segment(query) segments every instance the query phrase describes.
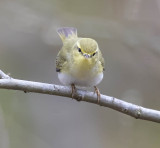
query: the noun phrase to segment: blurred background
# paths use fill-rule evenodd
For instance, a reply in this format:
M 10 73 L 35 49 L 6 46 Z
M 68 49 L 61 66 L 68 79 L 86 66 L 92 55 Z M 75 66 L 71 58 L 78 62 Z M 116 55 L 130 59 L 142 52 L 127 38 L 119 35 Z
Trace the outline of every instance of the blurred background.
M 90 37 L 98 41 L 106 62 L 106 69 L 103 82 L 98 86 L 101 93 L 149 108 L 160 110 L 160 9 L 160 0 L 104 0 L 100 1 L 94 0 L 77 1 L 71 0 L 62 1 L 58 0 L 0 0 L 0 69 L 15 78 L 49 83 L 60 84 L 55 69 L 55 58 L 62 45 L 62 43 L 56 32 L 57 27 L 67 26 L 76 27 L 78 30 L 78 35 L 82 37 Z M 63 97 L 53 96 L 31 93 L 26 94 L 20 91 L 4 90 L 0 90 L 0 148 L 51 148 L 55 147 L 66 148 L 98 148 L 96 147 L 105 148 L 136 148 L 160 148 L 160 125 L 156 123 L 135 119 L 111 109 L 102 107 L 84 102 L 78 102 L 74 100 Z

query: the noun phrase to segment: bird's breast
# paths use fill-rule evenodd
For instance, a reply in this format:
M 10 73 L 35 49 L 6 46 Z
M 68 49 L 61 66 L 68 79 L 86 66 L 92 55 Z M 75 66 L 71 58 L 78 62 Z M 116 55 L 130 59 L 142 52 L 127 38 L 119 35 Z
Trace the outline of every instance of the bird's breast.
M 81 79 L 83 80 L 88 78 L 95 74 L 96 70 L 95 72 L 95 62 L 91 59 L 87 59 L 81 56 L 82 57 L 78 56 L 80 57 L 75 58 L 73 61 L 71 69 L 71 73 L 73 76 L 79 78 L 77 79 Z
M 72 57 L 69 63 L 68 62 L 68 67 L 67 72 L 60 72 L 58 75 L 59 79 L 62 83 L 66 85 L 75 84 L 75 85 L 87 87 L 88 86 L 94 86 L 100 83 L 103 78 L 103 74 L 102 67 L 99 61 L 96 62 L 95 59 L 89 58 L 87 58 L 87 59 L 82 56 L 73 56 L 76 58 L 72 59 Z

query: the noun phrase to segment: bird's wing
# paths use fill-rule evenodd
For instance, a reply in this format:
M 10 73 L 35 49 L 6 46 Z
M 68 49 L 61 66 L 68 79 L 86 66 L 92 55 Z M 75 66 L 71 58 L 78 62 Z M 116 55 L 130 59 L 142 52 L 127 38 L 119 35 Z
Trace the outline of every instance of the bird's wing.
M 56 72 L 60 72 L 63 66 L 67 61 L 64 50 L 62 53 L 62 49 L 61 49 L 58 54 L 56 58 Z
M 100 56 L 98 57 L 100 57 L 99 61 L 100 61 L 103 68 L 103 72 L 105 69 L 105 62 L 101 52 L 100 50 Z

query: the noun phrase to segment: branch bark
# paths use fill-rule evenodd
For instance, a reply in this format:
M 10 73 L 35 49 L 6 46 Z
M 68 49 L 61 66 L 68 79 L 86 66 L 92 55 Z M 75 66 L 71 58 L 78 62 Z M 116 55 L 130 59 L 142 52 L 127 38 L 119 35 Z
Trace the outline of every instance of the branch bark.
M 78 101 L 78 100 L 92 103 L 100 105 L 105 107 L 109 107 L 110 108 L 128 115 L 136 118 L 137 119 L 141 119 L 156 122 L 160 123 L 160 111 L 155 110 L 146 108 L 130 103 L 123 101 L 119 99 L 101 94 L 101 98 L 99 104 L 97 101 L 97 95 L 93 92 L 77 89 L 76 93 L 73 98 Z M 30 81 L 16 79 L 12 78 L 4 73 L 4 72 L 0 70 L 0 88 L 3 89 L 20 90 L 26 92 L 32 92 L 45 94 L 61 96 L 67 97 L 71 98 L 71 89 L 70 87 L 52 84 L 43 83 Z

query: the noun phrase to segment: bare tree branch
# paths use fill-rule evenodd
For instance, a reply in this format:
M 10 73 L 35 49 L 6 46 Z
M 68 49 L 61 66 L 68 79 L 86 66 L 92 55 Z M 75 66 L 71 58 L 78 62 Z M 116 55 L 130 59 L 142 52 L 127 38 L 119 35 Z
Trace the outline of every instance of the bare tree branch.
M 97 95 L 92 92 L 87 91 L 83 90 L 77 89 L 77 91 L 75 95 L 74 94 L 74 99 L 77 100 L 84 101 L 92 103 L 111 108 L 118 111 L 136 118 L 137 119 L 141 119 L 156 122 L 160 123 L 160 111 L 155 110 L 146 108 L 133 104 L 117 99 L 116 98 L 104 95 L 101 94 L 101 96 L 100 103 L 97 102 Z M 67 97 L 71 98 L 71 89 L 70 87 L 57 85 L 51 84 L 42 83 L 38 82 L 28 81 L 16 79 L 10 77 L 0 70 L 0 88 L 5 89 L 20 90 L 26 92 L 32 92 L 45 94 L 61 96 Z

